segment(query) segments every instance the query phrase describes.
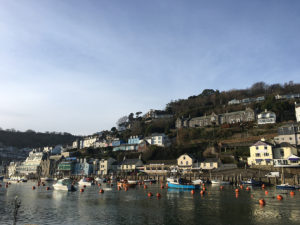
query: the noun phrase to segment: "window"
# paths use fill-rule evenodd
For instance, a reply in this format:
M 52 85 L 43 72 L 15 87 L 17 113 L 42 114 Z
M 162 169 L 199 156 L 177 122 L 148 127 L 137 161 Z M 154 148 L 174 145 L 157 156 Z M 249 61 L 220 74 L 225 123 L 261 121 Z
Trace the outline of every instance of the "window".
M 264 149 L 267 150 L 267 146 L 265 146 Z
M 269 153 L 264 153 L 264 156 L 269 156 Z
M 186 161 L 186 165 L 188 165 L 188 161 Z
M 284 157 L 284 150 L 280 150 L 280 156 L 283 157 Z
M 185 161 L 185 156 L 183 158 Z
M 256 157 L 260 157 L 260 153 L 256 153 L 255 155 Z
M 292 139 L 290 136 L 289 140 L 293 140 Z
M 256 150 L 260 149 L 258 148 L 260 147 L 256 146 Z
M 183 165 L 183 161 L 182 160 L 180 164 Z

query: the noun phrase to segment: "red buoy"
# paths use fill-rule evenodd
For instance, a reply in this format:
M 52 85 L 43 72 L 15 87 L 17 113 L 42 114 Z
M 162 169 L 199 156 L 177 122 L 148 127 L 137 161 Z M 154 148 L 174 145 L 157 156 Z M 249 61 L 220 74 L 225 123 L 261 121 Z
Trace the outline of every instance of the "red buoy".
M 35 186 L 32 186 L 32 190 L 35 190 Z
M 80 192 L 84 192 L 84 189 L 82 188 L 81 187 Z
M 160 192 L 159 194 L 158 192 L 156 195 L 157 198 L 160 198 L 161 196 Z
M 46 187 L 47 192 L 49 189 L 50 191 L 50 187 Z
M 147 189 L 147 185 L 144 185 L 144 189 Z
M 260 199 L 259 202 L 260 205 L 263 206 L 266 204 L 264 199 Z
M 148 197 L 152 197 L 154 195 L 150 192 L 148 192 Z
M 100 188 L 99 193 L 103 194 L 105 192 L 103 191 L 105 190 L 101 189 Z
M 277 195 L 277 199 L 280 200 L 284 199 L 283 198 L 281 195 Z
M 195 190 L 191 190 L 191 194 L 195 194 Z

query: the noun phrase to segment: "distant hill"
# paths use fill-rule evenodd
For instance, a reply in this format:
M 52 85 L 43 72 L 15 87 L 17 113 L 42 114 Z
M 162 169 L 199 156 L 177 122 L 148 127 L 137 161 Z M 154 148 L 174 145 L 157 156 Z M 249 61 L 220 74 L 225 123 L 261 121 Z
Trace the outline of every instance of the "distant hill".
M 35 132 L 31 130 L 29 130 L 25 132 L 16 131 L 12 129 L 13 130 L 0 130 L 0 143 L 1 143 L 6 146 L 11 146 L 19 148 L 31 147 L 32 148 L 47 146 L 54 146 L 60 144 L 64 145 L 69 144 L 71 144 L 78 137 L 71 135 L 73 134 L 65 133 L 59 133 L 55 132 L 49 133 L 45 133 Z

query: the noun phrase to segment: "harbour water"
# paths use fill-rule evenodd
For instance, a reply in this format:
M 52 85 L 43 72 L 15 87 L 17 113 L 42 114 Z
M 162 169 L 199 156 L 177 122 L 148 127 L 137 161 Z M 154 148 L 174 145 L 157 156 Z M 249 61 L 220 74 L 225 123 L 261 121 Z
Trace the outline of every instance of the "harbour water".
M 148 185 L 147 190 L 140 186 L 131 188 L 127 191 L 122 190 L 118 191 L 115 184 L 112 188 L 107 184 L 103 184 L 104 193 L 100 195 L 98 186 L 87 187 L 83 193 L 78 191 L 74 192 L 55 191 L 52 189 L 47 191 L 45 187 L 37 187 L 34 191 L 31 187 L 37 183 L 29 182 L 28 183 L 12 184 L 6 189 L 3 184 L 0 190 L 0 225 L 13 224 L 13 202 L 16 195 L 21 201 L 21 206 L 19 211 L 17 224 L 34 224 L 45 225 L 68 224 L 80 225 L 85 224 L 145 224 L 171 225 L 176 224 L 222 224 L 226 225 L 235 224 L 300 224 L 300 192 L 297 190 L 295 196 L 290 196 L 289 191 L 277 190 L 273 187 L 267 187 L 269 194 L 265 196 L 265 191 L 260 188 L 254 188 L 250 191 L 240 190 L 237 197 L 234 186 L 226 186 L 222 191 L 218 186 L 206 185 L 207 189 L 206 194 L 201 197 L 199 189 L 193 196 L 189 191 L 183 191 L 167 189 L 161 189 L 159 184 Z M 265 207 L 258 204 L 260 198 L 264 198 L 266 202 Z M 275 198 L 280 193 L 284 199 L 280 201 Z M 161 195 L 161 199 L 154 196 L 158 191 Z M 147 197 L 149 191 L 153 193 L 154 197 Z M 46 183 L 46 186 L 52 187 L 52 183 Z

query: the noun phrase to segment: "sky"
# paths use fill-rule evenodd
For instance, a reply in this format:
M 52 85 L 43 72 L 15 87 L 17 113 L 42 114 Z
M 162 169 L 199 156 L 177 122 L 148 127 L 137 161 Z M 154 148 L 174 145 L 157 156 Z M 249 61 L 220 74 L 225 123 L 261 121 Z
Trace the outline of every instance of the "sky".
M 192 95 L 197 95 L 207 88 L 217 89 L 221 91 L 251 87 L 253 83 L 260 81 L 268 83 L 300 82 L 300 1 L 296 0 L 244 0 L 125 0 L 28 0 L 24 1 L 10 0 L 0 0 L 0 127 L 7 129 L 12 128 L 23 131 L 30 129 L 43 132 L 48 131 L 68 132 L 79 135 L 87 135 L 116 126 L 116 121 L 122 116 L 141 111 L 145 113 L 151 109 L 164 109 L 167 103 L 173 100 L 186 98 Z

